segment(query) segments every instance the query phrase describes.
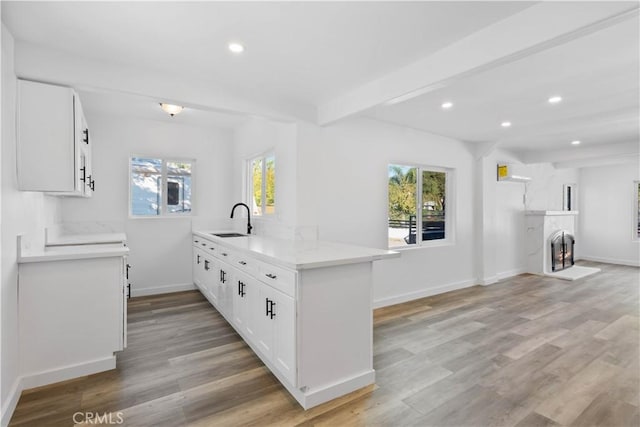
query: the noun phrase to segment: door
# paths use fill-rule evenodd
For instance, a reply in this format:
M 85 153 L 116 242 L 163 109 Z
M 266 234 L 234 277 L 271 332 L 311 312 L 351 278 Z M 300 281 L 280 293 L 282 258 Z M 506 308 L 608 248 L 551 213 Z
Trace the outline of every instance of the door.
M 202 291 L 204 291 L 204 286 L 202 282 L 203 281 L 204 263 L 204 259 L 203 252 L 194 246 L 193 251 L 193 265 L 192 263 L 193 280 L 194 284 Z
M 233 318 L 233 292 L 235 288 L 234 283 L 235 285 L 233 270 L 229 265 L 223 262 L 218 262 L 218 303 L 219 305 L 218 310 L 231 322 Z
M 208 255 L 203 255 L 204 264 L 203 267 L 203 273 L 204 279 L 202 284 L 205 291 L 205 295 L 217 309 L 219 303 L 218 300 L 219 291 L 218 290 L 219 285 L 219 281 L 216 274 L 218 271 L 217 265 L 212 256 Z

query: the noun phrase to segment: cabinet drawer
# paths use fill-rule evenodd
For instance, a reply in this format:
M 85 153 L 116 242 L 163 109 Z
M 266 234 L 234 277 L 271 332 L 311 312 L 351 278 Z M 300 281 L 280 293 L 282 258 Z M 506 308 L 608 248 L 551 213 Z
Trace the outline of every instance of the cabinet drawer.
M 295 298 L 296 272 L 259 261 L 255 261 L 258 265 L 258 278 L 265 283 L 273 287 L 290 296 Z
M 254 259 L 246 255 L 237 253 L 233 255 L 229 261 L 234 267 L 243 272 L 250 275 L 255 276 L 259 276 L 259 271 L 258 262 Z
M 234 259 L 236 253 L 232 250 L 231 250 L 224 246 L 219 246 L 215 249 L 217 249 L 214 254 L 217 258 L 224 262 L 231 264 L 233 264 L 233 257 Z

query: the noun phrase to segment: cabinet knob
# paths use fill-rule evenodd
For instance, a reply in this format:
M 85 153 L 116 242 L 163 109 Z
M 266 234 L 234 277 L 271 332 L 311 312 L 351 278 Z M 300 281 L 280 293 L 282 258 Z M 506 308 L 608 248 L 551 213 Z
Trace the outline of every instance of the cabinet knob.
M 229 255 L 226 253 L 222 253 L 222 255 L 226 257 L 227 256 Z
M 271 279 L 276 279 L 277 277 L 276 275 L 269 273 L 267 274 L 265 274 L 265 276 Z

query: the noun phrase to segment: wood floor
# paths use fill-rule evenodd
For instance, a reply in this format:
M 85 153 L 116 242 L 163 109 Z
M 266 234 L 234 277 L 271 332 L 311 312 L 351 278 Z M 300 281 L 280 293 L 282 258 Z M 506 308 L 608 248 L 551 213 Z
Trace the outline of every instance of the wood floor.
M 574 282 L 524 275 L 487 287 L 472 287 L 375 311 L 374 364 L 377 376 L 376 385 L 304 412 L 213 308 L 197 291 L 132 299 L 129 304 L 129 348 L 118 356 L 118 369 L 51 386 L 24 392 L 12 419 L 11 426 L 70 426 L 74 412 L 112 413 L 112 421 L 119 412 L 126 426 L 263 426 L 267 425 L 496 426 L 639 426 L 639 268 L 585 263 L 602 267 L 602 273 Z

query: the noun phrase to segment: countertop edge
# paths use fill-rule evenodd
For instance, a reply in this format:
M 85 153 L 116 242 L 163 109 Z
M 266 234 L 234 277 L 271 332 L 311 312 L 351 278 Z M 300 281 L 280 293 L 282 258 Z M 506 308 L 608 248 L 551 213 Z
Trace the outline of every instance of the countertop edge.
M 100 258 L 117 257 L 127 256 L 130 252 L 128 247 L 106 249 L 99 251 L 83 251 L 63 253 L 53 251 L 53 253 L 40 253 L 28 254 L 18 257 L 17 262 L 19 264 L 60 261 L 75 260 Z

